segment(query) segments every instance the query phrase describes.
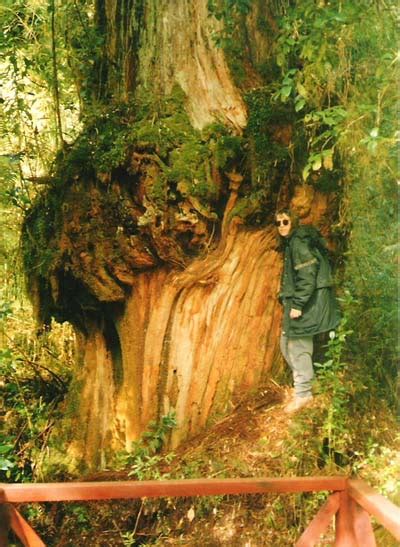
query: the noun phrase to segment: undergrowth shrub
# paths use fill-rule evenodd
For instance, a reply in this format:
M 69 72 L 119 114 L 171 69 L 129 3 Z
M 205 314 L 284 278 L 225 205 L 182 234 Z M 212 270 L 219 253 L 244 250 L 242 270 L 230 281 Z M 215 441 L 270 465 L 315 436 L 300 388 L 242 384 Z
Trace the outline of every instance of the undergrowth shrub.
M 47 450 L 50 435 L 55 423 L 60 417 L 60 404 L 66 395 L 70 379 L 70 366 L 73 358 L 74 348 L 73 336 L 68 326 L 55 325 L 52 333 L 44 333 L 38 339 L 34 332 L 34 326 L 26 316 L 25 311 L 10 303 L 9 312 L 0 319 L 0 339 L 2 343 L 0 351 L 0 376 L 4 423 L 3 433 L 0 443 L 0 479 L 7 482 L 25 482 L 39 479 L 41 475 L 41 466 Z
M 161 418 L 159 422 L 152 421 L 149 425 L 148 430 L 144 432 L 138 441 L 132 442 L 130 451 L 122 451 L 116 454 L 116 467 L 122 469 L 128 469 L 128 476 L 138 480 L 146 480 L 169 479 L 169 472 L 161 472 L 161 466 L 170 464 L 175 456 L 173 453 L 160 453 L 170 432 L 177 425 L 175 413 L 171 412 Z

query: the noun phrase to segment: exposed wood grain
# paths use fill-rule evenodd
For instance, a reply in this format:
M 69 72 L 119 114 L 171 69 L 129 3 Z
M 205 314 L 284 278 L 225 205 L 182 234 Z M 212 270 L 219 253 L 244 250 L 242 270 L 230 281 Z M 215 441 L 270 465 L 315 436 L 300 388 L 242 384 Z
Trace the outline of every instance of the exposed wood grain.
M 59 501 L 97 500 L 106 499 L 125 499 L 147 497 L 162 497 L 234 494 L 275 492 L 276 493 L 289 493 L 309 491 L 342 490 L 346 487 L 346 477 L 300 477 L 298 478 L 259 478 L 237 479 L 202 479 L 159 481 L 136 481 L 61 483 L 13 484 L 2 484 L 5 500 L 11 503 Z
M 134 278 L 124 310 L 113 318 L 121 345 L 122 363 L 121 385 L 116 387 L 113 376 L 113 356 L 104 340 L 103 325 L 92 327 L 85 342 L 81 375 L 83 382 L 79 419 L 82 425 L 81 438 L 68 451 L 97 468 L 100 455 L 109 447 L 130 449 L 131 442 L 138 439 L 149 423 L 172 410 L 176 412 L 178 425 L 171 434 L 170 446 L 174 447 L 203 429 L 212 414 L 224 414 L 231 400 L 242 396 L 268 378 L 270 368 L 279 350 L 278 346 L 281 311 L 277 296 L 282 259 L 276 249 L 274 229 L 246 230 L 233 222 L 217 249 L 203 258 L 195 260 L 184 272 L 178 273 L 165 269 L 140 273 Z
M 350 480 L 348 488 L 349 494 L 357 503 L 372 515 L 391 532 L 396 539 L 400 541 L 400 508 L 387 499 L 378 492 L 363 481 L 361 480 Z
M 303 533 L 295 545 L 295 547 L 312 547 L 316 544 L 320 537 L 326 530 L 331 522 L 332 519 L 339 507 L 340 499 L 340 493 L 336 492 L 329 497 L 324 505 L 320 509 L 314 518 Z
M 200 129 L 217 120 L 239 129 L 245 127 L 247 116 L 245 104 L 233 81 L 225 58 L 221 49 L 215 46 L 213 34 L 219 27 L 218 21 L 211 17 L 205 0 L 183 0 L 176 2 L 153 0 L 147 4 L 143 26 L 145 30 L 140 39 L 142 43 L 138 77 L 147 90 L 150 85 L 157 94 L 168 94 L 177 83 L 185 93 L 188 113 L 194 127 Z M 157 16 L 153 15 L 156 10 Z

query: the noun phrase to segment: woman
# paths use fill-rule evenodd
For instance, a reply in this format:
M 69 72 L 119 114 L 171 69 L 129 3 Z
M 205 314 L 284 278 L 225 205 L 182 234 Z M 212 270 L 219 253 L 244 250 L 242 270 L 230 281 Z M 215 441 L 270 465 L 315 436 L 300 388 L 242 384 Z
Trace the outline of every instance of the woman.
M 312 360 L 314 335 L 335 329 L 340 319 L 340 313 L 333 289 L 332 275 L 325 242 L 318 230 L 312 226 L 298 225 L 298 220 L 292 211 L 286 209 L 276 212 L 275 223 L 284 246 L 284 264 L 281 282 L 280 299 L 284 309 L 280 344 L 282 353 L 293 373 L 295 397 L 286 406 L 286 412 L 296 411 L 312 400 L 313 365 Z

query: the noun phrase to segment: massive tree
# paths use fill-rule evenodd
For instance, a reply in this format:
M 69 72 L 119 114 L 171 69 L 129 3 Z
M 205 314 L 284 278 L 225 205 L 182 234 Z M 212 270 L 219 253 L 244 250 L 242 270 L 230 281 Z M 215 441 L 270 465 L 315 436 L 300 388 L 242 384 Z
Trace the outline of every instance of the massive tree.
M 60 151 L 46 192 L 42 192 L 26 217 L 23 233 L 25 264 L 31 294 L 40 323 L 49 324 L 51 317 L 74 324 L 79 344 L 78 360 L 70 400 L 71 452 L 98 467 L 112 450 L 129 446 L 155 419 L 174 411 L 178 422 L 170 437 L 172 447 L 192 436 L 269 378 L 278 360 L 278 334 L 281 312 L 277 297 L 281 265 L 273 224 L 275 208 L 292 205 L 305 223 L 317 223 L 329 238 L 329 227 L 337 216 L 341 169 L 334 147 L 335 131 L 345 117 L 338 105 L 338 96 L 348 90 L 349 68 L 340 66 L 323 77 L 316 74 L 314 96 L 306 91 L 308 75 L 293 53 L 299 34 L 277 27 L 290 3 L 240 0 L 212 2 L 205 0 L 97 0 L 93 12 L 77 11 L 77 2 L 70 9 L 78 24 L 71 42 L 71 64 L 83 109 L 83 129 L 78 138 Z M 304 123 L 298 123 L 305 107 L 317 112 L 311 131 L 315 147 L 310 149 Z M 324 5 L 316 8 L 323 20 Z

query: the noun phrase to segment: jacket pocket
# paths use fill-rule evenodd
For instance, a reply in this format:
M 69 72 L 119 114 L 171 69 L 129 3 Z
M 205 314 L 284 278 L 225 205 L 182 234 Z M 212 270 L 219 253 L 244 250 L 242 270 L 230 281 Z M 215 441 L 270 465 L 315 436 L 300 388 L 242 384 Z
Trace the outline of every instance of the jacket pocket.
M 311 297 L 303 309 L 302 314 L 299 318 L 295 319 L 289 319 L 289 329 L 290 335 L 298 336 L 302 336 L 313 335 L 318 329 L 319 318 L 318 307 L 318 290 L 316 290 Z

